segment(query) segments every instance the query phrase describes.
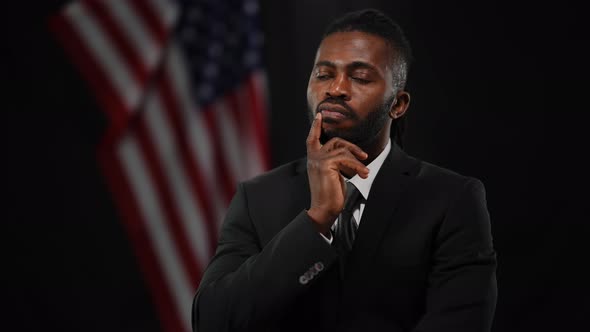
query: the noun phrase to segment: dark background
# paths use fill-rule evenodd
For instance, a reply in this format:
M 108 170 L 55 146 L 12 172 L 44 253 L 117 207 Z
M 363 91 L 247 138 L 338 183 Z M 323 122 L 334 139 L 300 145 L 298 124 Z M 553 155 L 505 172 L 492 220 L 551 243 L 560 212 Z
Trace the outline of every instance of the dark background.
M 271 96 L 270 131 L 273 166 L 304 155 L 307 124 L 305 95 L 307 80 L 321 32 L 330 20 L 348 10 L 369 7 L 380 8 L 397 20 L 407 33 L 416 57 L 410 72 L 408 89 L 412 96 L 405 150 L 416 157 L 481 179 L 486 186 L 498 261 L 499 294 L 494 331 L 562 331 L 587 328 L 586 318 L 590 313 L 590 295 L 587 240 L 590 234 L 585 156 L 588 75 L 584 72 L 588 59 L 582 51 L 588 41 L 588 29 L 582 18 L 583 10 L 568 2 L 464 1 L 282 1 L 262 0 L 261 7 L 266 35 L 266 59 Z M 159 331 L 158 319 L 125 232 L 96 161 L 96 148 L 107 124 L 86 85 L 46 27 L 46 18 L 60 9 L 65 0 L 10 5 L 2 14 L 2 79 L 5 116 L 1 122 L 4 201 L 8 210 L 2 222 L 4 280 L 2 288 L 6 330 L 113 331 Z

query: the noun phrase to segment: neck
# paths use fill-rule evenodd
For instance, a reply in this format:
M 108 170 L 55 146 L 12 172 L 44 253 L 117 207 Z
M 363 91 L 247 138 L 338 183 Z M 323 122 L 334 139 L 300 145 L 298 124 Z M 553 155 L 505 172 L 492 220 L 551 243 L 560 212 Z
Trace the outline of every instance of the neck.
M 372 146 L 365 148 L 364 152 L 365 151 L 368 155 L 368 158 L 362 161 L 364 165 L 367 165 L 371 163 L 385 148 L 387 144 L 387 140 L 383 141 L 383 142 L 379 141 L 379 144 L 373 144 Z
M 362 161 L 365 166 L 371 163 L 385 148 L 389 140 L 390 131 L 388 126 L 384 126 L 384 127 L 374 138 L 374 139 L 360 147 L 368 154 L 368 158 Z
M 366 166 L 368 165 L 376 159 L 379 154 L 383 152 L 388 142 L 388 136 L 384 139 L 376 139 L 372 144 L 365 146 L 360 146 L 368 155 L 367 159 L 360 161 Z M 351 170 L 344 170 L 344 169 L 340 171 L 345 177 L 349 179 L 356 174 Z

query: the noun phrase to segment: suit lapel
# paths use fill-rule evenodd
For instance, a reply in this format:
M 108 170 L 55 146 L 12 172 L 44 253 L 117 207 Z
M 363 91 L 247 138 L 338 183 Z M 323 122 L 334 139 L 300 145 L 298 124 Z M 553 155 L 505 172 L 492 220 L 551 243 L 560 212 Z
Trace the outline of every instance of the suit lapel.
M 394 144 L 388 157 L 384 162 L 374 181 L 363 213 L 354 244 L 346 265 L 347 269 L 344 283 L 353 282 L 364 275 L 365 266 L 370 265 L 377 248 L 380 244 L 387 229 L 391 222 L 399 200 L 413 178 L 411 170 L 415 168 L 417 162 L 405 154 L 398 146 Z

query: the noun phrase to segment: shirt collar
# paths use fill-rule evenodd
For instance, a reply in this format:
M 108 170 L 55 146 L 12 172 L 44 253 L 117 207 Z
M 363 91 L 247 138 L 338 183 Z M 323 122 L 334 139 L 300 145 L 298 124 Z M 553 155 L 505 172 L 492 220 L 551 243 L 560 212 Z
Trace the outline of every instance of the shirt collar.
M 360 192 L 365 200 L 367 200 L 369 196 L 370 190 L 373 182 L 377 174 L 384 162 L 391 149 L 391 139 L 389 139 L 387 144 L 383 151 L 366 167 L 369 169 L 369 175 L 365 180 L 358 175 L 353 176 L 351 179 L 346 179 L 346 181 L 352 182 Z

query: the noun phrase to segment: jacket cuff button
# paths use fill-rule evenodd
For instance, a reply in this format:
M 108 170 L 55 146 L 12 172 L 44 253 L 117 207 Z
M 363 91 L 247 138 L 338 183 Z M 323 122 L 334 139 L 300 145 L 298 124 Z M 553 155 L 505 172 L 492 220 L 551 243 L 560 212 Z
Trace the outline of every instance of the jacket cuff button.
M 303 275 L 299 277 L 299 283 L 303 285 L 307 284 L 309 282 L 308 278 L 305 278 L 307 277 Z
M 315 262 L 314 268 L 315 266 L 315 270 L 319 271 L 318 272 L 323 270 L 324 268 L 324 266 L 322 262 L 317 262 L 316 264 Z

